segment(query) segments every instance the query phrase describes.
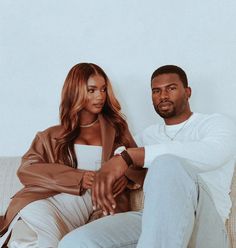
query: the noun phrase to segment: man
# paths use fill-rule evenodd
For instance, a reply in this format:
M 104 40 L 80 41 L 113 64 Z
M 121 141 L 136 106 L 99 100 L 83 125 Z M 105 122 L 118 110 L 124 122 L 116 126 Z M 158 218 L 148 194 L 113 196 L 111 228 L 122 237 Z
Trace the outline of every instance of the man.
M 151 76 L 152 99 L 155 110 L 164 120 L 164 124 L 157 124 L 149 127 L 137 138 L 138 144 L 142 147 L 129 149 L 119 148 L 116 155 L 104 165 L 97 175 L 93 191 L 93 205 L 102 207 L 104 214 L 113 214 L 116 203 L 112 194 L 112 186 L 115 180 L 125 173 L 129 164 L 133 163 L 135 166 L 149 168 L 144 184 L 145 200 L 141 223 L 141 214 L 132 212 L 125 213 L 107 217 L 89 224 L 62 239 L 61 247 L 68 247 L 62 244 L 73 241 L 73 237 L 77 236 L 76 247 L 135 247 L 138 239 L 137 248 L 183 248 L 187 247 L 208 248 L 224 248 L 229 247 L 225 226 L 225 222 L 229 215 L 231 204 L 229 193 L 234 169 L 236 145 L 236 132 L 235 125 L 227 118 L 218 114 L 208 115 L 196 113 L 192 113 L 189 103 L 191 92 L 185 72 L 179 67 L 172 65 L 159 67 Z M 142 225 L 141 235 L 140 235 L 140 225 Z

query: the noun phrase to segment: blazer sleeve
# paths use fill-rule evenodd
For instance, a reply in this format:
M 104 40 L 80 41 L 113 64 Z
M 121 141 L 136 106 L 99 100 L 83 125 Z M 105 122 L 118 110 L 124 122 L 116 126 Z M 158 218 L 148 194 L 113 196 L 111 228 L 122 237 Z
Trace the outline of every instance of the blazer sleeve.
M 137 189 L 143 186 L 144 181 L 147 171 L 147 169 L 145 168 L 135 167 L 135 165 L 131 165 L 127 170 L 125 174 L 125 175 L 129 180 L 128 188 L 133 189 Z M 129 148 L 136 147 L 138 147 L 137 146 L 128 128 L 127 128 L 126 132 L 126 136 L 129 141 Z
M 22 157 L 22 161 L 20 166 L 17 172 L 18 177 L 22 184 L 26 187 L 35 186 L 44 188 L 51 190 L 72 194 L 79 195 L 83 192 L 82 185 L 81 187 L 84 171 L 82 170 L 76 169 L 66 165 L 49 161 L 50 156 L 52 157 L 49 150 L 45 146 L 41 137 L 37 134 L 30 147 L 26 154 Z

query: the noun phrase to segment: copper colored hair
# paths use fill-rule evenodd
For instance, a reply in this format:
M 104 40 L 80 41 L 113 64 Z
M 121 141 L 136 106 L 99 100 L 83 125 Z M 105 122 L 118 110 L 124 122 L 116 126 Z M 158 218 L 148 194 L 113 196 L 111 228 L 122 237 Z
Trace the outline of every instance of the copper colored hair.
M 74 143 L 75 139 L 79 136 L 80 132 L 80 123 L 79 114 L 81 110 L 85 107 L 87 100 L 87 82 L 90 77 L 95 75 L 99 75 L 103 77 L 106 83 L 107 90 L 106 101 L 102 110 L 102 114 L 111 125 L 115 128 L 116 132 L 115 143 L 119 144 L 128 145 L 128 141 L 125 137 L 124 133 L 127 127 L 124 117 L 120 112 L 121 108 L 119 102 L 115 97 L 110 83 L 108 78 L 103 69 L 95 64 L 89 63 L 79 63 L 71 68 L 65 80 L 62 92 L 60 108 L 60 121 L 63 128 L 63 134 L 58 140 L 57 153 L 58 159 L 61 158 L 66 165 L 76 168 L 77 166 L 77 161 L 74 149 Z

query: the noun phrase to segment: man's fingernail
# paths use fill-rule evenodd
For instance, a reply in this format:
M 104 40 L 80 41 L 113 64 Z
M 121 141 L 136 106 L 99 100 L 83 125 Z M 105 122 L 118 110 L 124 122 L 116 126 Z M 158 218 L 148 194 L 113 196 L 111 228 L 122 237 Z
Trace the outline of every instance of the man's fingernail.
M 112 206 L 112 207 L 114 210 L 116 206 L 115 205 L 114 203 Z
M 105 215 L 106 217 L 107 213 L 106 211 L 105 211 L 103 211 L 103 215 Z
M 96 206 L 93 206 L 93 210 L 96 210 Z

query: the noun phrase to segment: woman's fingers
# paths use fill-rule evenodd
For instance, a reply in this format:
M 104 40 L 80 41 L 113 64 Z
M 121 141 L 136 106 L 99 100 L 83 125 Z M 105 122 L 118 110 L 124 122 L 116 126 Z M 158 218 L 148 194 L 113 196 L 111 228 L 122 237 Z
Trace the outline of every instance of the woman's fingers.
M 117 180 L 114 184 L 113 188 L 113 192 L 114 196 L 116 196 L 122 192 L 126 187 L 128 183 L 128 179 L 124 176 L 123 176 Z
M 117 180 L 115 182 L 113 185 L 113 192 L 116 191 L 117 187 L 120 187 L 118 186 L 122 183 L 123 179 L 123 176 L 121 177 Z
M 113 189 L 113 192 L 114 198 L 123 192 L 126 188 L 128 181 L 129 180 L 122 180 L 116 189 Z
M 84 174 L 82 183 L 82 187 L 86 189 L 90 189 L 92 187 L 94 180 L 95 176 L 95 172 L 93 171 L 86 171 Z

